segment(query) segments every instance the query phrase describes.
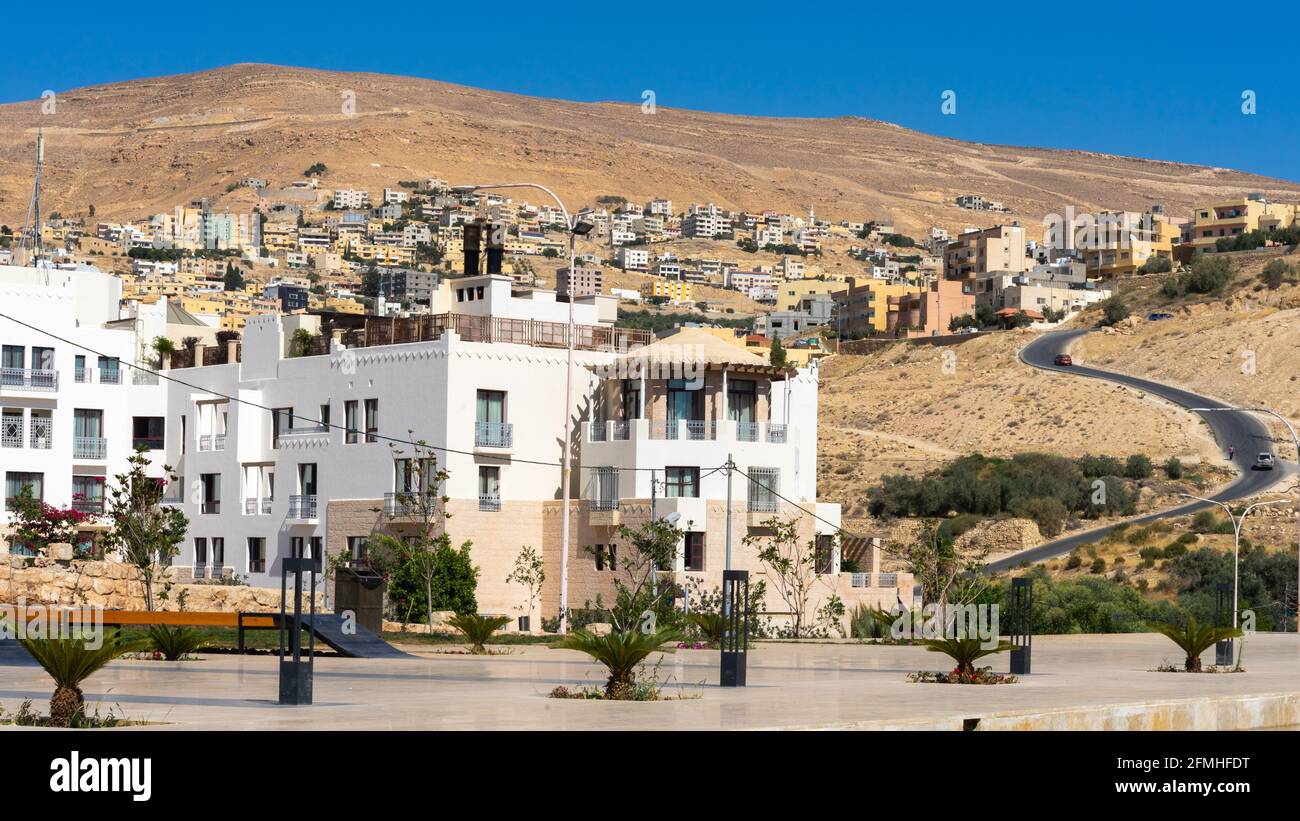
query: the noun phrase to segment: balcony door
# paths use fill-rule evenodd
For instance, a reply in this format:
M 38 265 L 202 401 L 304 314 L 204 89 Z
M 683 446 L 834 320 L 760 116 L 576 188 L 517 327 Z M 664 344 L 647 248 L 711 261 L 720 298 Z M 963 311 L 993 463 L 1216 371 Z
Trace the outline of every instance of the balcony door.
M 74 434 L 75 438 L 94 439 L 100 439 L 103 435 L 103 410 L 75 409 L 74 414 Z
M 317 495 L 317 465 L 314 463 L 303 463 L 299 465 L 299 479 L 301 495 L 308 496 L 313 496 Z
M 667 398 L 668 402 L 668 421 L 673 424 L 680 420 L 689 421 L 703 421 L 703 399 L 704 395 L 702 381 L 668 380 Z
M 0 357 L 0 376 L 5 384 L 22 385 L 24 377 L 22 371 L 26 368 L 25 348 L 21 346 L 4 345 Z
M 728 387 L 728 408 L 730 420 L 743 424 L 753 424 L 756 420 L 756 389 L 754 380 L 730 380 Z
M 506 415 L 505 401 L 506 397 L 505 391 L 486 390 L 478 390 L 477 395 L 476 422 L 487 423 L 491 425 L 498 426 L 505 421 Z

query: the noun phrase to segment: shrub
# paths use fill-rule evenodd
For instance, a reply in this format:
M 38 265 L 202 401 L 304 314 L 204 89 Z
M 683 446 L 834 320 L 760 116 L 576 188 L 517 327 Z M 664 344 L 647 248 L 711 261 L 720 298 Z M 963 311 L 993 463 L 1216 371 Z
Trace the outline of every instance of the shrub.
M 1194 533 L 1205 533 L 1213 531 L 1217 524 L 1218 520 L 1214 513 L 1208 510 L 1203 510 L 1196 513 L 1193 518 L 1191 525 L 1191 531 Z
M 1135 582 L 1136 587 L 1139 591 L 1144 593 L 1148 591 L 1149 585 L 1149 581 L 1145 578 L 1138 578 Z
M 1130 317 L 1130 311 L 1126 303 L 1118 294 L 1100 302 L 1102 317 L 1100 324 L 1104 326 L 1112 326 Z
M 603 636 L 598 636 L 586 631 L 577 631 L 569 634 L 553 645 L 557 648 L 579 650 L 607 668 L 608 676 L 605 691 L 607 697 L 613 699 L 625 698 L 635 686 L 635 670 L 650 654 L 659 650 L 665 643 L 680 641 L 684 637 L 674 630 L 660 628 L 653 633 L 645 633 L 638 629 L 623 631 L 613 631 Z
M 1233 269 L 1231 261 L 1227 257 L 1216 255 L 1199 255 L 1193 262 L 1190 270 L 1179 278 L 1180 284 L 1185 291 L 1200 294 L 1217 294 L 1233 279 Z
M 1154 468 L 1150 459 L 1144 455 L 1140 454 L 1133 454 L 1126 460 L 1123 475 L 1127 478 L 1137 480 L 1149 478 L 1153 474 Z
M 182 659 L 203 645 L 205 640 L 203 634 L 196 630 L 182 626 L 174 627 L 163 624 L 151 626 L 148 632 L 148 636 L 157 652 L 161 653 L 167 661 L 176 661 Z
M 1161 256 L 1153 256 L 1146 260 L 1139 270 L 1142 274 L 1157 273 L 1165 273 L 1172 271 L 1172 262 L 1169 258 Z
M 955 638 L 933 639 L 923 641 L 927 651 L 942 653 L 950 657 L 955 665 L 955 671 L 960 675 L 974 675 L 974 662 L 986 656 L 1007 651 L 1013 647 L 1010 641 L 1003 640 L 994 646 L 988 648 L 984 647 L 984 640 L 977 637 L 959 637 Z
M 1066 569 L 1076 569 L 1082 565 L 1082 558 L 1076 553 L 1072 552 L 1068 558 L 1065 565 Z
M 1193 544 L 1199 541 L 1199 536 L 1195 533 L 1183 533 L 1175 540 L 1180 544 L 1186 545 Z
M 506 625 L 510 620 L 508 616 L 484 616 L 476 614 L 458 614 L 447 621 L 447 624 L 460 632 L 470 645 L 470 652 L 476 654 L 486 654 L 485 644 L 497 630 Z
M 1094 574 L 1104 573 L 1106 566 L 1106 562 L 1104 558 L 1098 557 L 1091 563 L 1090 572 Z
M 1270 289 L 1277 289 L 1286 281 L 1294 277 L 1292 269 L 1282 259 L 1274 259 L 1265 265 L 1258 279 Z
M 1176 457 L 1171 457 L 1163 466 L 1167 477 L 1172 480 L 1176 480 L 1181 478 L 1183 474 L 1183 466 L 1180 460 Z
M 84 715 L 84 697 L 80 688 L 81 683 L 112 660 L 124 654 L 141 650 L 148 645 L 142 640 L 124 640 L 118 631 L 105 634 L 99 647 L 91 650 L 82 638 L 28 638 L 19 640 L 23 646 L 54 681 L 55 691 L 50 700 L 50 724 L 59 727 L 70 727 L 79 716 Z
M 1065 520 L 1068 514 L 1068 510 L 1060 500 L 1050 497 L 1038 497 L 1019 502 L 1013 511 L 1016 515 L 1033 520 L 1037 525 L 1042 534 L 1050 537 L 1058 535 L 1061 531 Z

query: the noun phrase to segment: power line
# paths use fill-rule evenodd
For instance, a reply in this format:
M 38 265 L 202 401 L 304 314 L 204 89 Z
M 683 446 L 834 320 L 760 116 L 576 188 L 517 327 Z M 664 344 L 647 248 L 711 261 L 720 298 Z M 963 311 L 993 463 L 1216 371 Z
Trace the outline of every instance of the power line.
M 492 454 L 481 454 L 438 445 L 352 429 L 318 419 L 314 420 L 294 413 L 292 417 L 326 428 L 358 433 L 370 438 L 451 454 L 494 459 L 507 463 L 519 463 L 559 468 L 563 466 L 561 462 L 551 462 Z M 170 375 L 168 372 L 118 360 L 121 364 L 195 390 L 214 395 L 235 403 L 274 413 L 278 410 L 249 400 L 215 391 L 209 387 L 194 384 Z M 118 359 L 102 352 L 1 312 L 0 317 L 101 358 Z M 651 471 L 657 468 L 578 465 L 579 469 L 614 469 L 622 471 Z
M 842 525 L 831 522 L 819 516 L 814 512 L 806 510 L 798 503 L 779 493 L 776 489 L 749 475 L 736 466 L 732 462 L 730 468 L 760 487 L 770 492 L 775 496 L 793 506 L 799 510 L 800 515 L 808 515 L 829 526 L 835 528 L 837 532 L 856 538 L 864 538 L 858 535 L 844 529 Z

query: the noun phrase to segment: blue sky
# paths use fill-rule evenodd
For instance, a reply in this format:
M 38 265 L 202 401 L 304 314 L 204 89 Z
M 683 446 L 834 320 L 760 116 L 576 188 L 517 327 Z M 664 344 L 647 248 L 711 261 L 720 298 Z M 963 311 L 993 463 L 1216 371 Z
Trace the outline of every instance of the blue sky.
M 0 102 L 36 99 L 44 89 L 64 90 L 85 85 L 207 69 L 239 61 L 412 75 L 504 91 L 585 101 L 608 100 L 639 102 L 643 89 L 654 89 L 659 105 L 743 114 L 818 117 L 855 115 L 885 120 L 934 134 L 984 142 L 1089 150 L 1229 167 L 1300 182 L 1300 62 L 1295 43 L 1300 4 L 1278 3 L 1273 11 L 1218 5 L 1213 13 L 1190 2 L 1135 11 L 1135 4 L 919 3 L 723 4 L 448 4 L 397 0 L 370 6 L 324 0 L 296 8 L 283 4 L 174 4 L 153 18 L 147 9 L 105 15 L 105 6 L 68 0 L 53 23 L 41 14 L 50 7 L 15 6 L 6 12 L 5 48 L 0 51 Z M 947 117 L 939 111 L 943 91 L 956 91 L 957 113 Z M 1244 90 L 1256 92 L 1257 114 L 1241 113 Z

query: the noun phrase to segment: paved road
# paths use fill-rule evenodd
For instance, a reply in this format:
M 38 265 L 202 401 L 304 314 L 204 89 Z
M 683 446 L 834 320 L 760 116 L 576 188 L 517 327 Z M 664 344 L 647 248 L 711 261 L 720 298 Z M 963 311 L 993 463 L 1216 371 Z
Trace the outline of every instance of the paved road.
M 1239 478 L 1209 498 L 1224 502 L 1251 496 L 1265 489 L 1295 468 L 1290 462 L 1279 462 L 1279 468 L 1272 471 L 1253 470 L 1255 456 L 1261 452 L 1275 452 L 1274 444 L 1266 426 L 1254 413 L 1203 413 L 1204 418 L 1225 452 L 1230 445 L 1235 447 L 1234 465 L 1240 472 Z M 1204 407 L 1223 407 L 1224 403 L 1153 381 L 1079 365 L 1058 366 L 1053 363 L 1056 355 L 1067 351 L 1073 342 L 1089 331 L 1083 329 L 1046 333 L 1021 349 L 1020 360 L 1033 367 L 1081 377 L 1099 379 L 1129 386 L 1166 399 L 1185 408 Z M 1055 540 L 989 563 L 988 570 L 1005 571 L 1026 561 L 1035 562 L 1067 554 L 1079 545 L 1097 541 L 1105 537 L 1114 526 L 1107 526 Z M 1135 524 L 1186 514 L 1208 506 L 1200 501 L 1128 520 Z

